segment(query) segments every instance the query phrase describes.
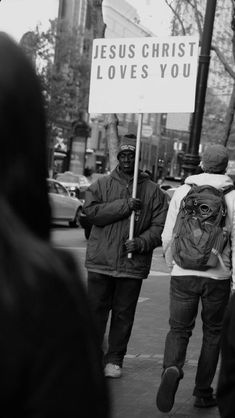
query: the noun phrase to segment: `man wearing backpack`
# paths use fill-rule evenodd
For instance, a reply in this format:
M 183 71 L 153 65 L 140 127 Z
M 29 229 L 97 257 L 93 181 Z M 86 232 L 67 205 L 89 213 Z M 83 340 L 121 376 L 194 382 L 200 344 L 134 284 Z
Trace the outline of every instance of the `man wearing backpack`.
M 222 324 L 224 314 L 231 290 L 231 276 L 233 280 L 233 286 L 235 290 L 235 273 L 231 269 L 231 262 L 235 256 L 235 193 L 232 179 L 225 174 L 228 162 L 228 151 L 223 145 L 209 145 L 202 156 L 201 166 L 204 173 L 186 177 L 185 184 L 176 189 L 170 204 L 162 236 L 163 248 L 165 255 L 166 261 L 171 270 L 170 299 L 170 329 L 166 338 L 161 382 L 158 390 L 156 402 L 160 411 L 169 412 L 173 407 L 176 392 L 180 381 L 183 377 L 183 367 L 185 362 L 187 346 L 194 327 L 200 300 L 202 305 L 203 339 L 197 369 L 193 394 L 195 398 L 194 406 L 198 408 L 215 407 L 217 403 L 211 385 L 215 375 L 219 355 Z M 190 256 L 200 248 L 203 235 L 200 228 L 204 221 L 197 218 L 197 205 L 199 200 L 199 208 L 203 216 L 207 217 L 207 213 L 210 209 L 209 200 L 200 202 L 199 196 L 191 205 L 191 215 L 188 212 L 187 203 L 184 199 L 188 193 L 198 192 L 197 186 L 213 186 L 206 197 L 214 189 L 223 190 L 225 205 L 221 215 L 224 219 L 224 226 L 214 226 L 214 230 L 222 228 L 223 234 L 215 242 L 221 242 L 224 236 L 223 246 L 212 245 L 211 257 L 207 254 L 201 260 L 197 259 L 190 263 Z M 180 235 L 179 224 L 182 225 L 182 216 L 191 216 L 188 221 L 191 226 L 191 232 L 185 232 L 185 239 L 195 237 L 195 247 L 187 252 L 189 243 L 175 242 Z M 206 233 L 211 230 L 211 220 L 207 219 L 205 226 Z

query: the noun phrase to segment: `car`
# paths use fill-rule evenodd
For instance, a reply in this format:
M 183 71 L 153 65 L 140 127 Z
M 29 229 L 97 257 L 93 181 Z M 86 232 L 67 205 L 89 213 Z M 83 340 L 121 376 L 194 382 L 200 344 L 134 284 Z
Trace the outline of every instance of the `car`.
M 160 185 L 161 190 L 167 195 L 168 202 L 170 202 L 171 199 L 177 187 L 172 186 L 168 184 L 162 184 L 164 185 Z
M 169 204 L 171 199 L 173 195 L 175 190 L 176 190 L 176 187 L 173 187 L 167 184 L 162 184 L 164 185 L 160 185 L 160 189 L 163 191 L 167 198 L 168 204 Z
M 71 196 L 69 192 L 61 183 L 54 179 L 49 178 L 47 179 L 49 199 L 51 207 L 52 215 L 52 222 L 61 221 L 67 221 L 71 227 L 78 227 L 80 224 L 80 216 L 83 206 L 83 202 L 77 198 Z
M 167 189 L 166 192 L 169 198 L 169 202 L 170 201 L 176 189 L 176 187 L 171 187 Z
M 86 239 L 89 239 L 90 234 L 92 226 L 92 224 L 88 219 L 86 215 L 82 209 L 82 211 L 80 217 L 80 225 L 84 230 L 84 234 Z M 91 183 L 95 182 L 97 179 L 101 178 L 106 175 L 108 174 L 100 173 L 93 173 L 92 177 L 91 178 Z
M 56 179 L 58 181 L 68 190 L 71 195 L 76 197 L 81 200 L 81 199 L 85 200 L 85 192 L 88 187 L 89 187 L 90 183 L 90 181 L 85 176 L 80 174 L 76 174 L 70 171 L 66 171 L 66 172 L 57 174 Z

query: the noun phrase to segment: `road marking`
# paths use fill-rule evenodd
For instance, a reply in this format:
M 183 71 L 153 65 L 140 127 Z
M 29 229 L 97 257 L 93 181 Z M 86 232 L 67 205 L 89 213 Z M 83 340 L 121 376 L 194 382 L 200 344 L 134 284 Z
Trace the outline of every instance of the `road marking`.
M 169 273 L 159 271 L 155 271 L 151 270 L 149 274 L 149 275 L 156 276 L 168 276 L 171 274 Z
M 76 247 L 78 246 L 73 247 L 65 246 L 56 244 L 54 245 L 58 248 L 61 248 L 67 250 L 84 250 L 85 252 L 86 248 L 87 247 Z
M 163 364 L 163 354 L 146 354 L 138 353 L 136 354 L 127 354 L 125 355 L 125 359 L 132 360 L 149 360 L 154 359 L 159 364 Z M 197 367 L 198 361 L 199 360 L 190 359 L 186 359 L 185 364 L 185 366 L 190 366 Z
M 148 300 L 150 300 L 150 298 L 143 297 L 139 297 L 138 299 L 138 303 L 140 303 L 144 302 Z
M 163 255 L 161 254 L 157 254 L 159 255 L 154 255 L 153 254 L 152 259 L 158 260 L 156 259 L 163 258 Z

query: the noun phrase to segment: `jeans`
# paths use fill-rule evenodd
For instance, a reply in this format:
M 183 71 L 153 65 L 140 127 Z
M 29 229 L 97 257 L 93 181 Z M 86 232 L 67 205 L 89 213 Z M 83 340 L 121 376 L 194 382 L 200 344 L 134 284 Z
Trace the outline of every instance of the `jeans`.
M 120 278 L 88 271 L 88 295 L 96 326 L 100 343 L 102 345 L 105 332 L 110 311 L 111 311 L 110 329 L 108 335 L 108 350 L 105 356 L 105 363 L 110 362 L 122 366 L 124 357 L 127 351 L 127 347 L 133 326 L 135 313 L 139 295 L 141 290 L 142 280 L 127 278 Z
M 198 311 L 199 301 L 201 301 L 202 308 L 201 312 L 203 336 L 201 349 L 198 363 L 193 396 L 206 397 L 211 395 L 213 391 L 211 385 L 216 371 L 220 348 L 220 342 L 223 318 L 226 306 L 228 302 L 230 293 L 230 280 L 216 280 L 204 277 L 188 276 L 172 276 L 170 288 L 170 320 L 169 318 L 170 330 L 166 337 L 163 367 L 164 369 L 171 366 L 176 366 L 179 370 L 181 379 L 183 376 L 183 366 L 185 362 L 187 348 L 195 323 Z

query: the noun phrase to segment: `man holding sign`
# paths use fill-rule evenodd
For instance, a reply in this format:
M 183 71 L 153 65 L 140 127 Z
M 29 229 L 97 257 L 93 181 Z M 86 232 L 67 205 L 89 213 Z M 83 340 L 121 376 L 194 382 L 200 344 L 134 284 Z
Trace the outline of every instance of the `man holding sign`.
M 118 156 L 118 165 L 110 174 L 99 179 L 88 188 L 84 208 L 85 213 L 93 225 L 87 247 L 86 264 L 88 271 L 88 293 L 97 327 L 100 343 L 102 345 L 110 310 L 111 312 L 111 319 L 108 337 L 108 350 L 105 356 L 105 376 L 116 378 L 121 377 L 123 360 L 127 351 L 127 347 L 133 325 L 136 307 L 143 279 L 147 278 L 150 269 L 153 249 L 161 244 L 161 234 L 163 229 L 168 207 L 166 196 L 160 189 L 158 185 L 150 180 L 149 176 L 140 170 L 138 174 L 136 199 L 132 197 L 133 179 L 135 162 L 136 140 L 135 135 L 127 135 L 121 138 Z M 129 240 L 130 215 L 135 210 L 134 238 Z M 133 257 L 127 257 L 130 252 Z

